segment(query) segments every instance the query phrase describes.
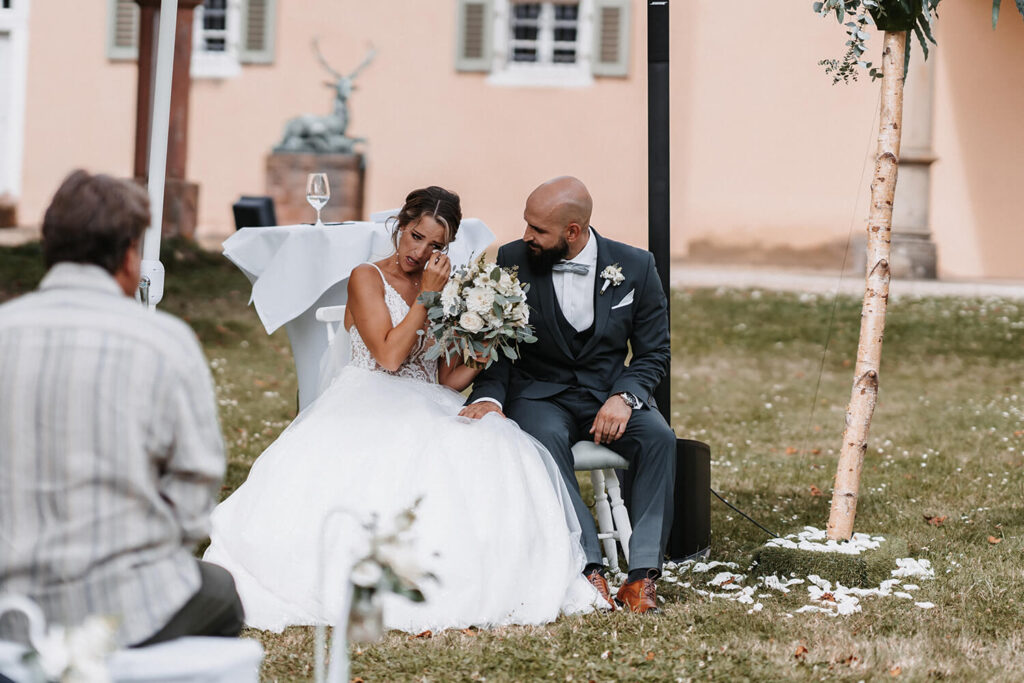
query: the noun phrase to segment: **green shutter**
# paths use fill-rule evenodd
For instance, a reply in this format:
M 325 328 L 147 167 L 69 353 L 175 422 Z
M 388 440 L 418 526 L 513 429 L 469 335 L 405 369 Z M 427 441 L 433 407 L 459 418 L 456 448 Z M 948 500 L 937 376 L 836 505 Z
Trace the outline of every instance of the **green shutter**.
M 492 57 L 491 50 L 493 27 L 492 0 L 457 0 L 456 53 L 455 65 L 457 71 L 478 72 L 490 72 Z
M 239 56 L 240 61 L 244 63 L 263 64 L 270 64 L 274 61 L 275 47 L 276 0 L 245 0 L 243 3 L 241 41 Z
M 630 0 L 594 0 L 594 30 L 592 73 L 596 76 L 605 76 L 624 77 L 628 76 L 630 29 Z
M 107 57 L 112 60 L 136 60 L 137 52 L 139 21 L 139 6 L 132 0 L 108 0 Z

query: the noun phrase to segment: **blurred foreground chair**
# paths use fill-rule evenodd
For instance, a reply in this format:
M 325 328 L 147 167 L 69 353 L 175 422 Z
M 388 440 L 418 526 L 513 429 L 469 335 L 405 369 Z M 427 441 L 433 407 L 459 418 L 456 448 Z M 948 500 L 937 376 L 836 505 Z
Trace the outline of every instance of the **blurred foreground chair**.
M 272 198 L 268 196 L 243 196 L 232 205 L 236 231 L 244 227 L 263 227 L 277 225 L 276 213 Z
M 598 537 L 602 542 L 609 569 L 616 574 L 620 571 L 616 542 L 620 545 L 628 566 L 629 558 L 629 543 L 632 532 L 630 518 L 621 493 L 620 484 L 615 469 L 629 469 L 629 462 L 624 458 L 605 446 L 597 445 L 592 441 L 584 440 L 576 443 L 572 448 L 575 471 L 590 471 L 593 486 L 598 530 Z
M 262 646 L 255 640 L 239 638 L 199 637 L 186 637 L 146 647 L 115 650 L 105 661 L 109 679 L 114 683 L 257 683 L 263 656 Z M 26 597 L 8 594 L 0 597 L 0 616 L 8 612 L 21 613 L 26 617 L 31 648 L 19 643 L 0 640 L 0 681 L 9 680 L 15 683 L 36 683 L 41 673 L 31 654 L 33 650 L 45 653 L 49 659 L 57 660 L 68 655 L 75 657 L 83 653 L 67 649 L 62 637 L 47 631 L 43 614 L 38 605 Z M 79 677 L 70 680 L 97 680 L 82 672 Z

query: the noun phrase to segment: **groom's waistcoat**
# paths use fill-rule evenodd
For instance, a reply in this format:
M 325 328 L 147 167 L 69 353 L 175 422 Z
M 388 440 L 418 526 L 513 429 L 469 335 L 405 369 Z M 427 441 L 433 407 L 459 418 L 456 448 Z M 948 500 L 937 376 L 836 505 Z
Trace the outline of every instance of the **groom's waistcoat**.
M 519 345 L 520 358 L 513 363 L 504 358 L 477 377 L 471 401 L 486 395 L 503 402 L 516 397 L 539 399 L 551 397 L 572 386 L 586 388 L 601 402 L 613 394 L 627 390 L 649 405 L 653 402 L 653 391 L 668 370 L 670 354 L 667 304 L 650 252 L 602 238 L 595 232 L 598 248 L 594 295 L 594 323 L 590 329 L 578 332 L 569 324 L 562 313 L 553 287 L 551 273 L 534 273 L 530 266 L 527 247 L 521 240 L 501 246 L 497 260 L 501 266 L 517 266 L 520 280 L 530 284 L 527 300 L 530 307 L 530 320 L 538 342 Z M 609 266 L 617 267 L 624 278 L 619 285 L 610 284 L 601 292 L 606 282 L 600 275 Z M 628 369 L 624 362 L 631 349 L 632 358 Z

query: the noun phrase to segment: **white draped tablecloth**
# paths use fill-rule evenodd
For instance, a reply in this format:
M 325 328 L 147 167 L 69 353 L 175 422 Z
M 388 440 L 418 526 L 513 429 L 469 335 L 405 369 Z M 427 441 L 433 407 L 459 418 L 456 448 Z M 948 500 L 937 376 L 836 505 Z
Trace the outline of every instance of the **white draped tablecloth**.
M 331 224 L 320 227 L 309 225 L 277 226 L 240 229 L 223 243 L 224 256 L 246 274 L 253 286 L 250 300 L 269 335 L 284 324 L 291 343 L 298 378 L 300 411 L 317 397 L 320 360 L 327 347 L 326 326 L 314 318 L 318 307 L 346 304 L 348 277 L 358 264 L 383 258 L 393 252 L 390 230 L 383 222 L 366 221 Z M 494 235 L 482 221 L 470 218 L 462 221 L 456 239 L 449 247 L 449 255 L 454 267 L 483 252 L 494 240 Z M 388 216 L 388 211 L 373 218 Z

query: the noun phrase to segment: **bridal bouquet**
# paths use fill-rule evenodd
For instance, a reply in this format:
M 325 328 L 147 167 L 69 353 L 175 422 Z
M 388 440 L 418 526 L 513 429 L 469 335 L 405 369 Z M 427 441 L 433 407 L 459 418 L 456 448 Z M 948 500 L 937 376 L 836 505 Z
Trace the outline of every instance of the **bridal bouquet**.
M 537 340 L 529 323 L 529 309 L 525 299 L 530 284 L 519 282 L 516 268 L 502 268 L 482 257 L 457 269 L 441 292 L 424 292 L 418 299 L 428 310 L 428 333 L 436 341 L 426 354 L 426 359 L 436 359 L 443 355 L 446 361 L 461 356 L 465 364 L 471 367 L 487 367 L 499 359 L 499 351 L 512 361 L 518 358 L 519 343 L 533 343 Z

